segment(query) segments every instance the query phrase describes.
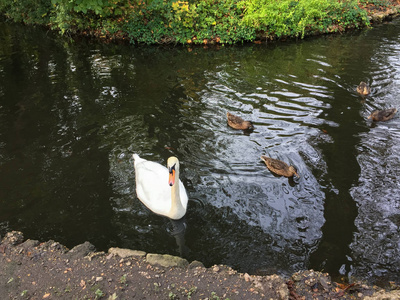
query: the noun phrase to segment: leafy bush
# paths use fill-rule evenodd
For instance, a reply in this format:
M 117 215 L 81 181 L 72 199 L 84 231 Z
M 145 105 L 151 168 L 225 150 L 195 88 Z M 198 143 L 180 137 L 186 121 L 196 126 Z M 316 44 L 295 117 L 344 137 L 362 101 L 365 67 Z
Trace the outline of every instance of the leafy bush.
M 246 7 L 243 21 L 247 26 L 251 26 L 258 30 L 263 30 L 272 35 L 281 36 L 288 36 L 303 37 L 306 33 L 314 31 L 323 32 L 335 31 L 347 28 L 350 25 L 364 24 L 368 26 L 368 21 L 366 17 L 366 13 L 357 6 L 357 1 L 352 0 L 346 1 L 316 0 L 281 0 L 277 1 L 273 0 L 247 0 L 240 3 Z
M 20 0 L 16 1 L 6 0 L 0 0 L 0 11 L 8 18 L 12 19 L 17 22 L 23 22 L 27 24 L 39 24 L 44 25 L 49 23 L 51 5 L 48 0 Z
M 132 11 L 127 23 L 126 30 L 131 38 L 139 42 L 152 43 L 158 43 L 168 41 L 182 43 L 202 43 L 210 41 L 214 41 L 224 43 L 232 43 L 254 39 L 255 35 L 255 29 L 245 26 L 241 21 L 241 16 L 244 11 L 237 6 L 237 2 L 233 0 L 201 0 L 191 4 L 187 1 L 155 0 L 148 4 L 141 2 L 136 9 Z
M 212 43 L 216 42 L 229 44 L 254 40 L 258 32 L 270 37 L 281 36 L 302 37 L 313 33 L 342 31 L 348 28 L 368 25 L 367 13 L 357 6 L 357 1 L 353 0 L 201 0 L 49 0 L 0 0 L 0 13 L 13 20 L 33 24 L 44 24 L 58 30 L 63 34 L 81 32 L 98 36 L 110 36 L 129 37 L 131 41 L 150 44 L 155 43 Z M 386 5 L 388 0 L 362 0 L 365 5 L 370 2 Z
M 129 1 L 123 0 L 51 0 L 52 6 L 52 10 L 51 25 L 53 29 L 59 29 L 63 35 L 66 32 L 74 32 L 86 30 L 94 31 L 100 28 L 104 30 L 115 32 L 121 30 L 118 19 L 124 16 L 129 5 Z

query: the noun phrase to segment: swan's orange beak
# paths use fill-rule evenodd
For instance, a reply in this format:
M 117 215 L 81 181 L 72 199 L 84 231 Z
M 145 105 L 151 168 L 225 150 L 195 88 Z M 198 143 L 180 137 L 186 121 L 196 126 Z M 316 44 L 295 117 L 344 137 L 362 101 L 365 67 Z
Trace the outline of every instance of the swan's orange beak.
M 172 186 L 174 185 L 175 181 L 175 169 L 171 169 L 169 173 L 169 185 Z

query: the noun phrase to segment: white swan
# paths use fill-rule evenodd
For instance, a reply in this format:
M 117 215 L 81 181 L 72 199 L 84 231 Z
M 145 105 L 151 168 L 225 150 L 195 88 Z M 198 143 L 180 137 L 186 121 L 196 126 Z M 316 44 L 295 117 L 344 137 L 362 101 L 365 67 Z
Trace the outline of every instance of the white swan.
M 188 198 L 185 188 L 179 177 L 179 160 L 175 157 L 169 157 L 167 164 L 168 169 L 160 164 L 140 158 L 138 154 L 133 154 L 136 180 L 136 192 L 139 199 L 145 206 L 155 213 L 176 220 L 181 219 L 186 213 Z

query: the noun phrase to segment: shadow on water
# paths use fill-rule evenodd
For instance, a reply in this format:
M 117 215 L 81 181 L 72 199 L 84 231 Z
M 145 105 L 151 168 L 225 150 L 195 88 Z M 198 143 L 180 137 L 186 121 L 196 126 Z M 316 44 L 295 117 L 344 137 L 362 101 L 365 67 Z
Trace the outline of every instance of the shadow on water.
M 0 24 L 0 225 L 0 231 L 21 230 L 30 238 L 58 240 L 70 247 L 89 239 L 100 251 L 112 246 L 125 247 L 151 252 L 167 253 L 201 261 L 207 266 L 221 263 L 252 274 L 289 274 L 298 270 L 312 268 L 330 272 L 335 278 L 356 276 L 377 281 L 384 277 L 397 281 L 399 261 L 395 235 L 400 213 L 393 197 L 399 190 L 392 182 L 398 182 L 398 119 L 371 127 L 365 116 L 374 109 L 397 104 L 396 97 L 399 61 L 398 22 L 369 31 L 295 42 L 202 49 L 142 47 L 71 43 L 58 36 L 16 25 Z M 178 156 L 181 162 L 181 178 L 189 194 L 188 211 L 183 221 L 173 222 L 153 214 L 136 198 L 132 155 L 135 151 L 144 158 L 164 164 L 170 155 Z M 301 177 L 294 180 L 272 174 L 259 157 L 265 154 L 295 166 Z M 254 123 L 255 129 L 250 132 L 237 131 L 226 125 L 227 110 Z M 373 93 L 364 99 L 355 94 L 355 87 L 362 79 L 372 85 Z M 374 263 L 363 253 L 367 250 Z M 370 236 L 381 237 L 371 241 Z

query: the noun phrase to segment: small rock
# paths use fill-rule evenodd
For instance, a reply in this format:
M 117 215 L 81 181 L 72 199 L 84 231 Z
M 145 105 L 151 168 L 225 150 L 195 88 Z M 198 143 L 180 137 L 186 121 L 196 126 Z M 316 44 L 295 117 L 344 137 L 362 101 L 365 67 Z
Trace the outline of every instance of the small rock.
M 146 257 L 146 261 L 152 265 L 160 265 L 164 267 L 177 267 L 186 268 L 189 264 L 187 260 L 180 257 L 170 255 L 166 254 L 165 255 L 148 253 Z
M 219 272 L 220 268 L 216 265 L 214 265 L 212 269 L 214 272 Z
M 131 256 L 138 257 L 144 257 L 146 254 L 146 252 L 142 251 L 127 249 L 115 247 L 114 248 L 110 248 L 108 251 L 109 254 L 116 255 L 122 258 L 131 257 Z
M 319 281 L 321 285 L 324 289 L 325 291 L 329 291 L 330 287 L 329 288 L 330 282 L 328 278 L 327 278 L 323 275 L 319 277 Z
M 193 261 L 189 264 L 188 268 L 190 269 L 199 268 L 204 268 L 204 266 L 202 262 L 196 260 L 194 261 Z
M 87 256 L 90 253 L 95 251 L 95 246 L 92 244 L 86 241 L 85 243 L 78 245 L 73 248 L 66 254 L 68 258 L 79 258 Z
M 96 277 L 96 282 L 98 282 L 103 281 L 103 277 L 99 276 L 100 277 Z
M 16 245 L 22 243 L 23 239 L 24 239 L 23 234 L 22 232 L 16 231 L 11 231 L 13 232 L 8 232 L 5 236 L 2 241 L 2 243 L 7 244 Z
M 381 291 L 376 292 L 371 296 L 367 296 L 363 299 L 368 300 L 379 300 L 396 299 L 400 299 L 400 291 L 398 290 L 388 292 L 386 291 L 381 290 Z
M 292 280 L 296 282 L 296 281 L 300 281 L 302 278 L 301 273 L 299 272 L 297 272 L 292 275 Z
M 39 241 L 35 240 L 27 239 L 29 240 L 27 240 L 20 245 L 22 246 L 26 249 L 35 247 L 39 245 L 40 243 Z
M 247 273 L 245 273 L 244 276 L 244 278 L 246 282 L 250 282 L 251 280 L 251 276 Z
M 98 252 L 90 252 L 86 257 L 91 261 L 93 258 L 98 257 L 102 257 L 104 254 L 104 252 L 102 251 Z

